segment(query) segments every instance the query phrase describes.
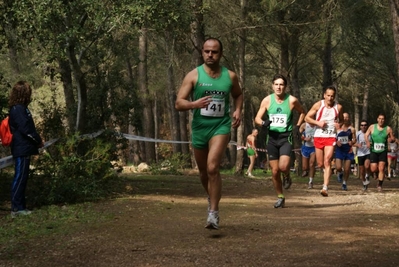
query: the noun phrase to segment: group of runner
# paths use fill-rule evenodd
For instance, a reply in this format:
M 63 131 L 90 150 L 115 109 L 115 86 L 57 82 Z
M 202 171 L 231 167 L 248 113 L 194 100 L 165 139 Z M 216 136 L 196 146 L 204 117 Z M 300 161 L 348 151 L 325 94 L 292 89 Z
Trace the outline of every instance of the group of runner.
M 382 192 L 382 186 L 385 176 L 389 181 L 395 174 L 396 163 L 399 151 L 398 146 L 399 141 L 394 136 L 390 126 L 385 125 L 385 114 L 378 114 L 377 123 L 368 126 L 367 120 L 362 120 L 360 124 L 360 130 L 356 132 L 354 128 L 351 124 L 349 113 L 343 113 L 343 122 L 337 129 L 336 140 L 334 143 L 334 155 L 333 160 L 335 163 L 335 173 L 337 177 L 337 181 L 342 184 L 342 190 L 348 190 L 347 183 L 354 161 L 359 169 L 359 178 L 362 182 L 363 190 L 367 190 L 370 183 L 370 177 L 372 176 L 378 181 L 377 190 Z M 309 184 L 308 188 L 313 188 L 313 180 L 315 173 L 315 157 L 316 151 L 313 139 L 315 131 L 315 127 L 307 122 L 301 126 L 300 130 L 303 142 L 301 149 L 302 158 L 303 176 L 309 174 Z M 326 193 L 321 191 L 322 195 Z
M 178 111 L 185 111 L 192 110 L 192 121 L 191 125 L 192 145 L 202 185 L 207 193 L 208 203 L 207 219 L 205 227 L 209 229 L 219 229 L 219 206 L 222 190 L 222 181 L 220 173 L 220 164 L 230 139 L 231 127 L 236 128 L 240 126 L 243 101 L 243 95 L 237 74 L 220 65 L 220 61 L 223 55 L 223 46 L 220 40 L 216 38 L 208 38 L 204 43 L 202 49 L 202 57 L 205 63 L 191 71 L 185 76 L 176 98 L 175 107 Z M 286 190 L 291 186 L 290 169 L 291 155 L 294 131 L 299 139 L 299 129 L 304 121 L 314 128 L 313 141 L 317 165 L 324 170 L 324 180 L 323 187 L 320 193 L 324 196 L 328 196 L 328 186 L 331 175 L 331 162 L 335 148 L 341 157 L 340 172 L 342 168 L 344 175 L 343 185 L 346 180 L 345 171 L 347 159 L 347 151 L 351 151 L 356 142 L 356 136 L 353 129 L 350 125 L 349 116 L 345 120 L 341 105 L 335 101 L 336 90 L 334 86 L 327 86 L 324 91 L 324 99 L 315 103 L 307 114 L 296 97 L 286 93 L 287 78 L 280 74 L 273 76 L 272 85 L 273 93 L 263 99 L 254 121 L 258 125 L 268 130 L 267 151 L 272 174 L 273 185 L 277 194 L 277 201 L 273 207 L 282 208 L 285 204 L 285 197 L 283 193 L 283 186 Z M 386 163 L 388 142 L 395 140 L 391 128 L 384 125 L 385 116 L 379 115 L 377 124 L 370 125 L 364 134 L 365 146 L 370 149 L 370 170 L 375 173 L 378 169 L 379 188 L 381 188 L 384 177 L 383 173 Z M 299 119 L 293 132 L 293 111 L 299 112 Z M 247 144 L 254 144 L 254 139 L 248 139 Z M 255 159 L 257 154 L 255 149 L 251 156 Z M 252 175 L 252 164 L 247 175 Z M 309 186 L 313 188 L 313 182 L 310 178 Z M 230 102 L 230 96 L 233 100 L 233 106 Z M 234 109 L 231 113 L 230 109 L 231 105 Z M 258 131 L 253 131 L 255 137 Z M 312 142 L 309 138 L 306 143 Z M 280 174 L 284 176 L 283 181 Z

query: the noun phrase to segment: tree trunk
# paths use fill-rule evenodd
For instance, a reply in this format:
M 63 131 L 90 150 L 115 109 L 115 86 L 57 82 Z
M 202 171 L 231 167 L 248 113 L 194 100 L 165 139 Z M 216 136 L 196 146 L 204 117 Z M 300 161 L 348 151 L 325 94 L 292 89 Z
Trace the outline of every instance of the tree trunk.
M 363 99 L 362 115 L 362 119 L 367 121 L 368 119 L 367 112 L 368 114 L 368 104 L 369 90 L 369 86 L 365 86 L 364 90 Z
M 167 62 L 167 96 L 168 94 L 167 103 L 167 109 L 171 112 L 167 115 L 169 115 L 169 121 L 171 136 L 171 140 L 180 140 L 180 132 L 179 113 L 174 107 L 176 99 L 175 84 L 173 64 L 174 39 L 169 31 L 165 31 L 166 49 L 166 58 L 168 58 Z M 182 153 L 181 143 L 172 143 L 173 153 Z
M 323 55 L 323 82 L 322 86 L 323 90 L 326 86 L 333 85 L 332 70 L 333 69 L 332 62 L 332 30 L 330 26 L 327 26 L 327 30 L 326 35 L 327 33 Z M 336 99 L 338 99 L 338 95 L 337 93 Z
M 292 67 L 290 72 L 291 86 L 291 94 L 297 98 L 301 101 L 300 87 L 299 82 L 298 72 L 299 72 L 297 63 L 299 42 L 299 33 L 300 35 L 299 29 L 295 29 L 290 37 L 290 47 L 291 61 L 292 59 L 291 65 Z M 297 166 L 296 171 L 299 176 L 302 172 L 302 156 L 300 152 L 301 147 L 302 143 L 301 139 L 296 138 L 298 129 L 295 126 L 293 131 L 294 137 L 294 157 L 297 164 L 290 164 L 296 166 Z M 299 118 L 299 114 L 295 111 L 293 117 L 294 121 L 294 125 L 296 125 Z
M 129 146 L 127 149 L 126 153 L 126 157 L 128 160 L 128 162 L 132 162 L 136 165 L 137 165 L 141 162 L 140 155 L 140 145 L 139 141 L 135 140 L 129 140 Z M 128 56 L 126 59 L 127 70 L 128 76 L 128 82 L 132 91 L 128 93 L 132 96 L 130 97 L 135 97 L 137 94 L 136 89 L 137 91 L 137 87 L 135 85 L 135 79 L 133 69 L 131 62 L 131 60 Z M 137 110 L 136 111 L 134 106 L 129 112 L 129 114 L 127 114 L 127 120 L 129 121 L 128 128 L 128 134 L 137 135 L 138 135 L 137 130 L 134 126 L 130 123 L 133 115 Z
M 139 39 L 139 64 L 138 69 L 139 73 L 138 77 L 139 81 L 139 88 L 141 100 L 143 104 L 143 134 L 145 137 L 154 138 L 154 122 L 152 98 L 150 95 L 148 88 L 147 73 L 147 29 L 142 27 L 141 32 Z M 143 159 L 148 165 L 155 160 L 155 142 L 141 142 L 141 145 L 144 149 L 145 153 Z
M 18 41 L 17 32 L 17 26 L 14 18 L 15 14 L 12 10 L 14 1 L 12 0 L 4 0 L 4 6 L 7 11 L 4 16 L 4 21 L 2 20 L 1 24 L 0 24 L 3 28 L 7 41 L 7 45 L 10 59 L 9 62 L 14 74 L 19 75 L 20 73 L 20 67 L 17 50 Z
M 66 106 L 67 124 L 68 122 L 69 131 L 73 131 L 75 126 L 76 120 L 75 122 L 76 114 L 76 104 L 74 96 L 73 87 L 72 74 L 70 65 L 68 61 L 67 60 L 59 59 L 59 64 L 61 79 L 63 86 L 64 95 L 65 99 Z
M 243 28 L 239 32 L 239 45 L 238 50 L 239 70 L 238 75 L 239 83 L 243 91 L 244 97 L 246 93 L 245 82 L 245 69 L 246 39 L 246 31 L 245 27 L 241 27 Z M 243 171 L 244 153 L 244 149 L 237 150 L 236 146 L 231 146 L 231 154 L 233 160 L 236 155 L 235 166 L 235 175 L 242 175 Z M 237 135 L 236 133 L 237 140 L 237 144 L 241 145 L 245 145 L 244 131 L 245 125 L 243 121 L 242 121 L 240 126 L 237 129 Z M 248 10 L 247 12 L 248 5 L 248 0 L 241 0 L 241 21 L 245 22 L 247 19 Z M 242 111 L 241 118 L 245 118 L 245 102 L 244 100 Z
M 66 50 L 71 67 L 72 73 L 76 83 L 77 91 L 77 110 L 76 119 L 75 130 L 81 133 L 86 133 L 85 131 L 87 123 L 86 117 L 87 97 L 87 91 L 85 79 L 79 63 L 76 57 L 74 44 L 70 39 L 67 42 L 68 45 Z
M 395 49 L 396 69 L 396 81 L 398 81 L 399 77 L 399 0 L 390 0 L 390 5 L 392 21 L 392 26 L 394 41 Z M 396 99 L 395 99 L 399 104 L 399 94 L 396 94 Z

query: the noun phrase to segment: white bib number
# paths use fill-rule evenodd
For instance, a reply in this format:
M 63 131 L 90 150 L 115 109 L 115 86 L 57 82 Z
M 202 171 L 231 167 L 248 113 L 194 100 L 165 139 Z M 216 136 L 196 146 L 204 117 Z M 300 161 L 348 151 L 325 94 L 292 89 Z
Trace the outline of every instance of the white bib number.
M 213 117 L 223 117 L 225 113 L 225 103 L 224 99 L 216 99 L 212 98 L 212 100 L 207 107 L 201 109 L 201 110 L 200 114 L 204 116 Z
M 287 125 L 287 114 L 271 114 L 270 117 L 271 122 L 272 120 L 271 126 L 276 127 L 281 127 L 285 128 Z
M 385 150 L 385 144 L 383 143 L 374 143 L 374 150 L 378 151 L 381 150 Z
M 339 140 L 341 144 L 348 144 L 348 136 L 340 136 L 336 139 L 338 139 L 338 142 Z

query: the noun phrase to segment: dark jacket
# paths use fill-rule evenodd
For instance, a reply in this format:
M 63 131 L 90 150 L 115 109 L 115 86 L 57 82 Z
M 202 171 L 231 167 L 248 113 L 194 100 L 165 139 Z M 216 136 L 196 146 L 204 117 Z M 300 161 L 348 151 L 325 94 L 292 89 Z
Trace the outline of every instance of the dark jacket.
M 22 105 L 18 105 L 12 106 L 9 112 L 9 123 L 11 131 L 13 135 L 11 146 L 11 152 L 13 157 L 28 156 L 38 154 L 38 147 L 42 144 L 42 140 L 40 136 L 37 132 L 35 126 L 32 116 L 28 108 Z

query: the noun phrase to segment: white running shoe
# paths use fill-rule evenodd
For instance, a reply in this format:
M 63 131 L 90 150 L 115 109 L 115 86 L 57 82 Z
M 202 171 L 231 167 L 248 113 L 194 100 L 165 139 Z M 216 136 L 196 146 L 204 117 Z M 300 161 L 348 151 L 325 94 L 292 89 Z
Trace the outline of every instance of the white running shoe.
M 209 229 L 213 229 L 217 230 L 219 229 L 218 225 L 219 221 L 219 216 L 214 213 L 209 213 L 208 216 L 207 220 L 207 224 L 206 224 L 205 228 Z
M 27 209 L 24 210 L 15 211 L 11 211 L 11 217 L 14 218 L 18 217 L 19 216 L 24 216 L 29 215 L 33 212 Z

